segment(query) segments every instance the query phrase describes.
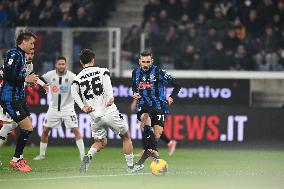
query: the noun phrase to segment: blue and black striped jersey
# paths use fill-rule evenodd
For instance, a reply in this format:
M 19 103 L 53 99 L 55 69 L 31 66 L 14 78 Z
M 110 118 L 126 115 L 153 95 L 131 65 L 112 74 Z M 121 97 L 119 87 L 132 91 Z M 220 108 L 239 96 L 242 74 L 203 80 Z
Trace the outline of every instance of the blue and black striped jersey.
M 170 96 L 173 98 L 177 95 L 180 89 L 180 87 L 172 77 L 172 76 L 168 74 L 165 70 L 160 69 L 156 66 L 153 65 L 148 71 L 144 71 L 139 67 L 133 70 L 132 75 L 132 88 L 133 92 L 139 93 L 142 97 L 138 100 L 137 107 L 138 109 L 144 105 L 146 105 L 149 107 L 153 107 L 161 110 L 165 113 L 163 114 L 168 114 L 169 112 L 169 106 L 166 98 L 165 91 L 165 85 L 170 85 L 174 87 L 173 91 Z
M 0 99 L 3 101 L 8 101 L 21 100 L 25 99 L 25 95 L 24 86 L 26 74 L 25 57 L 25 53 L 21 48 L 17 47 L 10 50 L 4 60 L 3 81 L 3 83 L 0 94 Z

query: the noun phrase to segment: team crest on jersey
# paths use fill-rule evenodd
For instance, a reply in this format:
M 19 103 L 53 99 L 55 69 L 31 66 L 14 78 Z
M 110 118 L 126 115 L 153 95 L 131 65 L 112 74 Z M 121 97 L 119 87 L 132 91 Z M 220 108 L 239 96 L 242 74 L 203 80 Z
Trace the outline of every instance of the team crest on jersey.
M 66 78 L 65 81 L 66 84 L 68 82 L 68 78 Z
M 155 76 L 156 75 L 152 74 L 150 76 L 150 80 L 155 81 L 156 81 Z
M 52 93 L 57 93 L 59 90 L 58 86 L 54 85 L 52 85 L 51 88 Z

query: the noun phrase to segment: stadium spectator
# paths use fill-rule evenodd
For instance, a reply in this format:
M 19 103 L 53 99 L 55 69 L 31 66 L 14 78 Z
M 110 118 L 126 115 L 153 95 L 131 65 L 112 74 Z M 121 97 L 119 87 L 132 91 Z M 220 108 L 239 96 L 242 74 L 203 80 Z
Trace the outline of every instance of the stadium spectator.
M 252 59 L 251 58 L 247 53 L 244 45 L 240 44 L 241 45 L 238 45 L 236 53 L 234 55 L 233 60 L 231 65 L 231 69 L 234 70 L 253 70 L 254 68 L 254 64 Z

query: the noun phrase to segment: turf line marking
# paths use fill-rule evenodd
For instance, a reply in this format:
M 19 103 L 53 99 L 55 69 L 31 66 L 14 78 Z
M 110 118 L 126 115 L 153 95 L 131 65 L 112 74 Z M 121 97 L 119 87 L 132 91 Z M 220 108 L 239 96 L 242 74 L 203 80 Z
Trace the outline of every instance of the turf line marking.
M 14 181 L 28 181 L 43 180 L 55 180 L 66 179 L 83 178 L 93 178 L 108 177 L 112 177 L 129 176 L 145 175 L 149 175 L 152 173 L 138 173 L 136 174 L 117 174 L 101 175 L 90 175 L 74 176 L 57 177 L 52 177 L 36 178 L 19 179 L 1 179 L 1 176 L 0 178 L 0 182 L 4 182 L 9 181 L 9 182 Z

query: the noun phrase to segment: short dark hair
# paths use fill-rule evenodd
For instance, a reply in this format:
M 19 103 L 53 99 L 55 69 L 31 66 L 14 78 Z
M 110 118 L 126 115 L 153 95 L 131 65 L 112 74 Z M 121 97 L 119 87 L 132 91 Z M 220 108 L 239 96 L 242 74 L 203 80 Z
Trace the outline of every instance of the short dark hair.
M 37 39 L 37 36 L 32 32 L 28 30 L 21 30 L 17 36 L 15 42 L 16 42 L 16 46 L 17 46 L 21 44 L 22 44 L 23 41 L 26 40 L 30 39 L 32 37 L 36 39 Z
M 63 56 L 59 56 L 58 58 L 57 56 L 56 62 L 60 60 L 64 60 L 66 63 L 66 58 Z
M 145 56 L 149 56 L 153 57 L 151 50 L 145 50 L 141 52 L 140 55 L 140 56 L 144 57 Z
M 82 64 L 87 64 L 91 62 L 93 58 L 94 60 L 95 56 L 95 53 L 89 49 L 83 49 L 80 54 L 80 60 Z

